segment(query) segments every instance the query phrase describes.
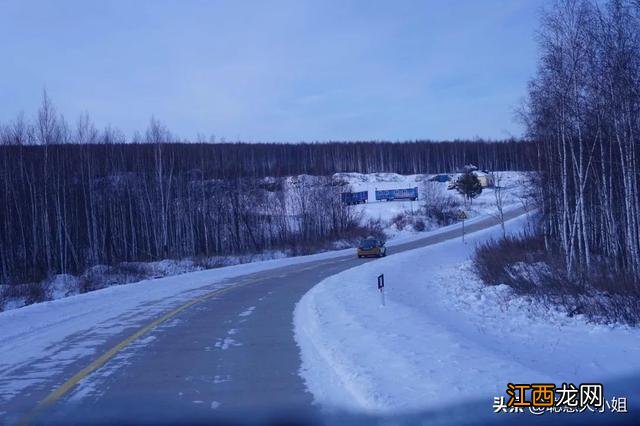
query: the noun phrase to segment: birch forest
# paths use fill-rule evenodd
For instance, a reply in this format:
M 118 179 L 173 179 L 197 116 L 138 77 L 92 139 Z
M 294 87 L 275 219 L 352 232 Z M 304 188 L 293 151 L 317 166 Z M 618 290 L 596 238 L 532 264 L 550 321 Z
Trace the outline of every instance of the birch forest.
M 570 277 L 579 281 L 585 281 L 595 274 L 604 274 L 613 282 L 612 277 L 622 277 L 624 282 L 640 283 L 640 138 L 640 2 L 625 0 L 596 1 L 586 0 L 561 0 L 545 12 L 539 34 L 539 58 L 537 75 L 530 83 L 525 117 L 530 138 L 536 142 L 541 181 L 545 244 L 559 254 Z
M 298 253 L 308 253 L 336 241 L 358 238 L 373 231 L 363 227 L 350 208 L 340 202 L 340 193 L 345 189 L 331 177 L 334 172 L 382 172 L 417 173 L 449 171 L 471 162 L 485 168 L 530 169 L 535 147 L 530 143 L 514 141 L 489 142 L 323 143 L 286 144 L 202 143 L 179 140 L 159 121 L 152 119 L 146 130 L 127 140 L 114 126 L 98 130 L 86 114 L 70 125 L 57 111 L 45 92 L 41 106 L 35 117 L 28 119 L 22 115 L 0 127 L 0 278 L 4 284 L 32 282 L 57 274 L 75 274 L 95 265 L 253 253 L 276 250 Z

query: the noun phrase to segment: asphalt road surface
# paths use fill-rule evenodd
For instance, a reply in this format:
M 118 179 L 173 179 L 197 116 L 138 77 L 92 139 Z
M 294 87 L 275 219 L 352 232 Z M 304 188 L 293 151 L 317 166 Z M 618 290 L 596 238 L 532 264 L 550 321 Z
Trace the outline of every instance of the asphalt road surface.
M 289 266 L 235 278 L 230 281 L 234 286 L 220 294 L 191 306 L 124 347 L 104 365 L 87 375 L 76 385 L 60 390 L 54 403 L 45 409 L 37 412 L 32 411 L 49 393 L 88 365 L 85 358 L 63 373 L 68 377 L 51 377 L 51 386 L 30 391 L 11 400 L 11 407 L 3 407 L 11 424 L 20 415 L 30 423 L 48 423 L 83 424 L 91 422 L 111 423 L 115 422 L 152 423 L 187 422 L 211 420 L 290 420 L 294 418 L 319 419 L 319 408 L 312 405 L 312 398 L 298 374 L 300 366 L 299 351 L 293 336 L 293 313 L 295 305 L 307 291 L 324 278 L 371 260 L 357 258 L 355 254 Z M 460 226 L 455 229 L 389 248 L 389 255 L 460 237 Z M 497 219 L 487 218 L 465 226 L 467 234 L 497 224 Z M 522 209 L 507 213 L 507 219 L 523 214 Z M 111 342 L 112 346 L 127 336 L 123 335 Z

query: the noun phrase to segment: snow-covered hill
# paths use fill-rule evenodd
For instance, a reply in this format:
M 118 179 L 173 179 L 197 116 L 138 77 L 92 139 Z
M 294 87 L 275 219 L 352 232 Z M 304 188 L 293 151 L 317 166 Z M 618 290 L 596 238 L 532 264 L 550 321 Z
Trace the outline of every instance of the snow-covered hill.
M 373 173 L 369 174 L 353 173 L 338 173 L 333 177 L 347 183 L 352 191 L 368 191 L 368 203 L 353 206 L 357 211 L 361 213 L 363 221 L 374 220 L 379 220 L 385 231 L 391 239 L 415 233 L 411 228 L 398 229 L 393 222 L 398 215 L 420 215 L 420 209 L 428 202 L 425 191 L 433 191 L 441 197 L 450 197 L 462 204 L 463 198 L 457 191 L 448 189 L 449 182 L 431 182 L 432 175 L 425 174 L 407 175 L 401 175 L 394 173 Z M 529 185 L 527 173 L 510 171 L 496 172 L 500 177 L 500 182 L 504 195 L 504 206 L 506 210 L 516 207 L 521 207 Z M 466 212 L 469 218 L 496 213 L 494 188 L 485 188 L 481 194 L 474 200 Z M 391 202 L 375 200 L 375 191 L 388 189 L 409 188 L 418 187 L 419 197 L 418 201 L 395 201 Z M 439 225 L 428 218 L 424 218 L 426 226 L 425 230 L 432 230 Z

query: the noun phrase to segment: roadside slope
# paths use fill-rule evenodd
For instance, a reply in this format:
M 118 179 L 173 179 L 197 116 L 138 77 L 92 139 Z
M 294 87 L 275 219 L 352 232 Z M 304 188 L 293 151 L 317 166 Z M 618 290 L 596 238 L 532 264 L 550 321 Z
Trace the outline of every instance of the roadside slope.
M 294 316 L 295 337 L 301 351 L 302 362 L 301 375 L 317 403 L 325 408 L 369 412 L 401 412 L 429 409 L 484 397 L 489 411 L 492 396 L 504 395 L 507 382 L 579 383 L 596 382 L 640 371 L 640 360 L 635 356 L 640 350 L 640 330 L 589 324 L 579 317 L 572 318 L 523 298 L 515 297 L 506 286 L 485 287 L 472 273 L 468 259 L 476 243 L 500 235 L 499 227 L 468 235 L 466 245 L 457 239 L 395 255 L 351 269 L 326 279 L 307 293 L 297 305 Z M 376 287 L 376 276 L 385 273 L 386 306 L 382 307 Z M 525 224 L 525 217 L 508 221 L 509 232 L 518 232 Z

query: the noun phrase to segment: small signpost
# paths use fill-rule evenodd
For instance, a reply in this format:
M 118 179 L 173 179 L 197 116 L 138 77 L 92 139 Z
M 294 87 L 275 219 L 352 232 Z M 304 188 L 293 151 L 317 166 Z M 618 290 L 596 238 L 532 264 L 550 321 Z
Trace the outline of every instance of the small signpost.
M 384 274 L 380 274 L 377 278 L 377 287 L 381 295 L 381 302 L 382 306 L 385 306 L 384 286 Z
M 462 210 L 460 210 L 460 212 L 458 214 L 458 220 L 462 221 L 462 238 L 463 244 L 465 241 L 464 236 L 465 238 L 465 233 L 464 222 L 467 217 L 466 213 Z

